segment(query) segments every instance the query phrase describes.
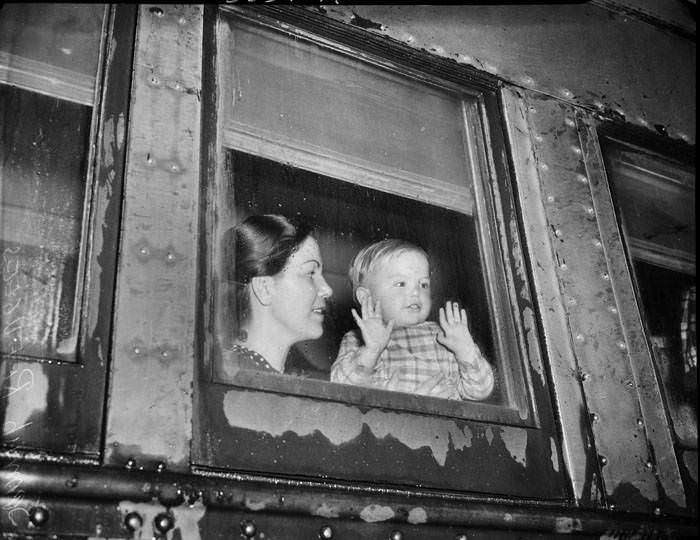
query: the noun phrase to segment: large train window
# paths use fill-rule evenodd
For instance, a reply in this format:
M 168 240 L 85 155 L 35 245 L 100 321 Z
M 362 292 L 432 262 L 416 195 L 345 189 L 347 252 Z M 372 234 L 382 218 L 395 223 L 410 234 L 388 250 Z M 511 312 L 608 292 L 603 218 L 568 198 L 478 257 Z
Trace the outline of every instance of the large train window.
M 603 138 L 607 171 L 610 178 L 619 217 L 631 260 L 642 311 L 677 442 L 681 447 L 697 449 L 697 371 L 695 306 L 696 290 L 695 168 L 692 163 L 652 152 L 646 148 L 610 137 Z
M 3 255 L 0 270 L 0 410 L 4 440 L 11 448 L 32 447 L 60 451 L 81 449 L 88 453 L 98 451 L 100 415 L 93 412 L 102 409 L 116 239 L 118 227 L 120 183 L 117 144 L 124 145 L 115 124 L 104 134 L 102 111 L 108 118 L 114 100 L 102 94 L 103 61 L 107 38 L 119 18 L 105 5 L 5 4 L 0 7 L 0 249 Z M 94 418 L 76 427 L 81 408 Z M 98 138 L 108 137 L 102 155 L 96 155 Z M 112 66 L 123 56 L 115 55 Z
M 390 440 L 394 429 L 425 431 L 428 446 L 456 435 L 437 434 L 444 422 L 472 420 L 513 427 L 519 442 L 528 441 L 527 428 L 546 445 L 547 468 L 558 461 L 553 439 L 539 428 L 551 424 L 544 385 L 531 382 L 533 365 L 542 373 L 532 310 L 505 163 L 493 154 L 500 127 L 495 90 L 469 89 L 367 54 L 358 59 L 358 52 L 256 15 L 255 10 L 221 10 L 212 30 L 217 59 L 208 81 L 216 90 L 215 114 L 203 114 L 209 120 L 216 118 L 216 148 L 207 143 L 210 177 L 206 185 L 206 259 L 209 270 L 205 287 L 211 302 L 204 314 L 203 377 L 214 384 L 206 386 L 200 464 L 302 474 L 370 477 L 385 473 L 385 481 L 413 475 L 435 485 L 464 485 L 466 478 L 426 469 L 408 471 L 381 458 L 384 449 L 358 467 L 357 457 L 347 463 L 305 464 L 306 457 L 290 468 L 289 461 L 300 457 L 292 448 L 299 435 L 340 428 L 339 440 L 361 438 L 365 419 L 352 411 L 375 411 Z M 431 261 L 432 309 L 428 320 L 438 321 L 438 308 L 450 299 L 467 309 L 471 333 L 495 373 L 495 389 L 486 400 L 474 400 L 337 382 L 331 376 L 343 335 L 356 327 L 350 310 L 355 306 L 347 267 L 362 247 L 385 238 L 401 238 L 423 247 Z M 320 339 L 298 343 L 291 349 L 282 375 L 239 366 L 229 351 L 237 333 L 231 289 L 238 280 L 231 270 L 229 229 L 251 214 L 279 214 L 314 225 L 324 265 L 324 274 L 333 291 Z M 348 451 L 361 443 L 360 455 L 369 457 L 371 445 L 355 441 L 343 447 Z M 406 425 L 384 416 L 382 411 L 408 415 Z M 263 438 L 280 434 L 281 444 L 263 444 Z M 233 447 L 245 447 L 249 451 L 232 455 Z M 383 464 L 370 471 L 373 459 Z M 523 484 L 523 491 L 542 488 Z M 547 489 L 558 490 L 556 480 Z

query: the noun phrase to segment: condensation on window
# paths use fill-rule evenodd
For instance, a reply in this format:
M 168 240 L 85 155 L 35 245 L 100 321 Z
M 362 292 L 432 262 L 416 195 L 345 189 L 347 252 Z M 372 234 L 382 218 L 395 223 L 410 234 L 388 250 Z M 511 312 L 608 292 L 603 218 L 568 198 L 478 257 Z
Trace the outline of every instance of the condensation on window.
M 4 356 L 71 361 L 77 360 L 84 249 L 83 241 L 89 193 L 87 185 L 93 105 L 99 68 L 100 48 L 107 13 L 105 4 L 80 5 L 62 4 L 4 4 L 0 13 L 0 247 L 2 254 L 0 270 L 0 352 Z

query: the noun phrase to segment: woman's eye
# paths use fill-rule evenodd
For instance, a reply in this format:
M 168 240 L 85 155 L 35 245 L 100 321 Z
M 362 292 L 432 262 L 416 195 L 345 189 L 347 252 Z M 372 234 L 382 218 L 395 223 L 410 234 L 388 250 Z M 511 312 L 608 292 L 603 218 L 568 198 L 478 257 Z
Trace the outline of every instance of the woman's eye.
M 426 289 L 430 288 L 430 283 L 428 282 L 423 282 L 425 283 L 421 283 L 421 288 Z
M 403 281 L 399 281 L 395 283 L 395 286 L 399 287 L 403 287 L 405 286 L 405 282 Z

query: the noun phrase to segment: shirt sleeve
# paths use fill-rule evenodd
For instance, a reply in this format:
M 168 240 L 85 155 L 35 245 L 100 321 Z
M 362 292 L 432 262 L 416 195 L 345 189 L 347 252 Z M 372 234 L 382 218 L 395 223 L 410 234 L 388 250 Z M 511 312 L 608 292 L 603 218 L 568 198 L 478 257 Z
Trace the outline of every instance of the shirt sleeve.
M 458 388 L 460 398 L 465 399 L 479 401 L 488 398 L 493 390 L 494 386 L 494 376 L 492 368 L 489 362 L 485 359 L 475 342 L 471 360 L 470 362 L 461 362 L 455 357 L 458 365 L 460 374 Z
M 349 331 L 344 335 L 340 345 L 337 357 L 331 368 L 330 380 L 337 383 L 367 386 L 382 386 L 381 381 L 375 372 L 369 372 L 358 364 L 356 360 L 357 354 L 362 344 L 355 331 Z

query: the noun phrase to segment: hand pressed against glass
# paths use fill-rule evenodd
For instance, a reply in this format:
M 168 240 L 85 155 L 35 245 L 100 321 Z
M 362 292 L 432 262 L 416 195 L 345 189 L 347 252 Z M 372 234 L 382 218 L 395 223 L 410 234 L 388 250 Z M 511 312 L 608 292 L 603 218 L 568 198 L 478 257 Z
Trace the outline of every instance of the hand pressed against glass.
M 439 309 L 439 324 L 444 333 L 443 335 L 438 334 L 437 341 L 454 353 L 458 359 L 465 359 L 470 365 L 473 357 L 472 352 L 476 346 L 469 331 L 466 310 L 460 309 L 457 303 L 448 301 L 445 305 Z

